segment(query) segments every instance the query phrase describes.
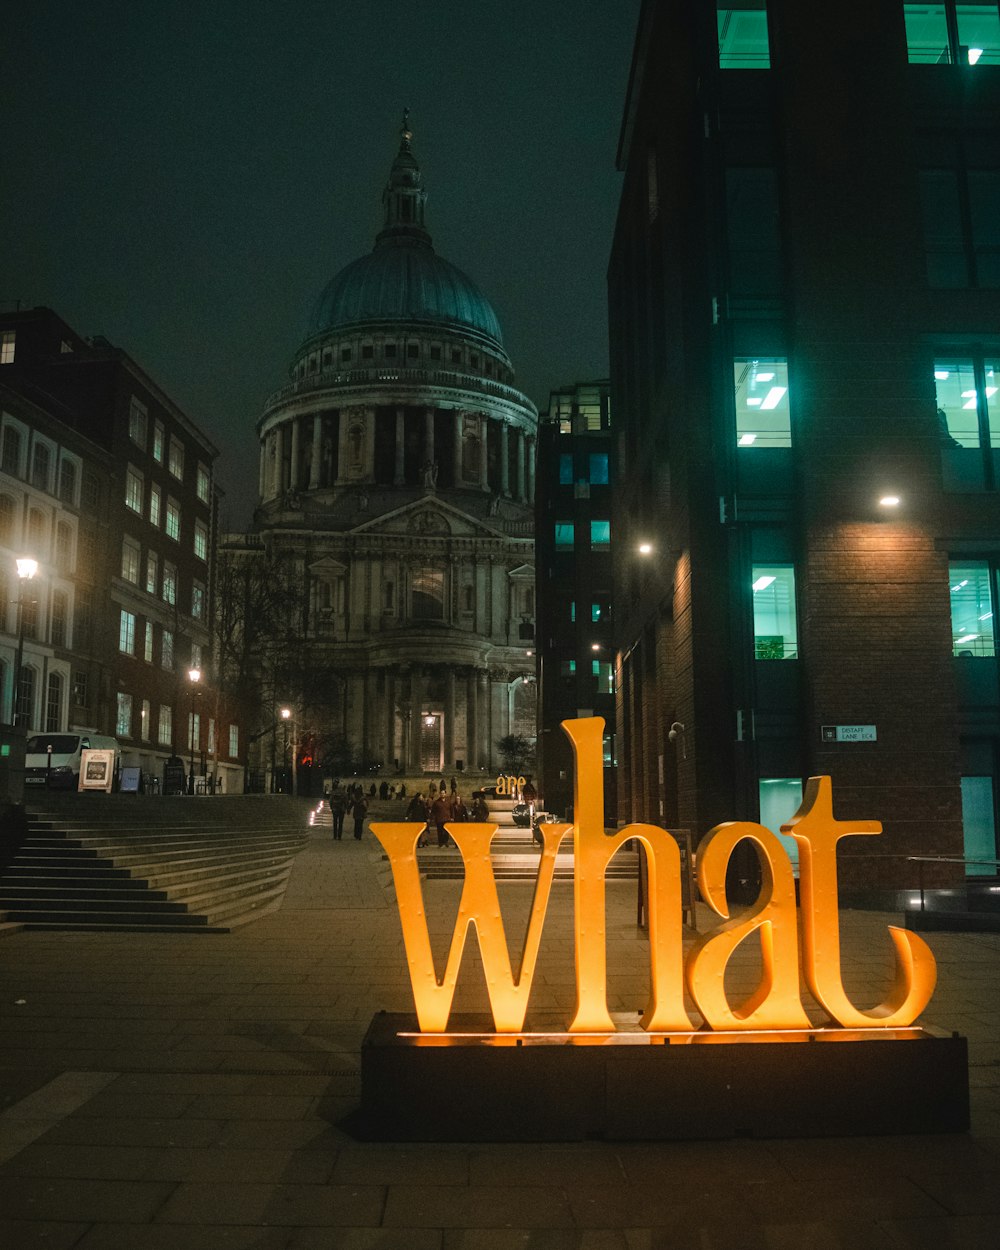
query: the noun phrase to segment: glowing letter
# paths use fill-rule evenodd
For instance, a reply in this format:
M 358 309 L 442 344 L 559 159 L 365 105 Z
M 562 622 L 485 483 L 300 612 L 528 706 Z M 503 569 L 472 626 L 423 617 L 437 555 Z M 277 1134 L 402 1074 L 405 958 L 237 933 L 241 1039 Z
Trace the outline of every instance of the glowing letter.
M 373 823 L 371 827 L 390 859 L 419 1027 L 424 1032 L 442 1032 L 446 1029 L 469 925 L 475 925 L 496 1032 L 519 1032 L 523 1027 L 559 843 L 571 826 L 545 823 L 540 828 L 544 841 L 518 977 L 514 982 L 490 855 L 490 844 L 498 826 L 485 823 L 455 823 L 444 826 L 458 845 L 465 864 L 465 879 L 443 980 L 437 980 L 414 847 L 422 827 L 413 823 Z
M 607 1008 L 605 871 L 610 860 L 622 844 L 634 837 L 645 845 L 649 858 L 649 930 L 651 973 L 650 999 L 640 1024 L 646 1029 L 660 1031 L 692 1030 L 683 1002 L 680 854 L 676 840 L 664 830 L 650 825 L 631 825 L 608 837 L 604 832 L 602 743 L 605 722 L 601 717 L 562 721 L 562 726 L 573 745 L 576 760 L 574 822 L 574 893 L 577 1006 L 570 1032 L 615 1031 Z
M 799 812 L 781 829 L 794 837 L 799 847 L 803 945 L 806 980 L 813 995 L 834 1020 L 847 1027 L 904 1027 L 912 1023 L 928 1003 L 936 984 L 936 964 L 932 953 L 924 941 L 912 932 L 893 926 L 888 927 L 895 948 L 896 974 L 886 1001 L 869 1011 L 858 1010 L 848 999 L 841 980 L 836 851 L 837 840 L 849 834 L 880 834 L 881 824 L 875 821 L 840 821 L 834 820 L 830 777 L 810 777 Z
M 688 990 L 709 1027 L 716 1029 L 789 1029 L 810 1028 L 810 1022 L 802 1006 L 799 993 L 798 939 L 794 879 L 790 862 L 783 847 L 769 830 L 754 823 L 730 822 L 714 827 L 698 846 L 698 886 L 705 901 L 726 922 L 698 939 L 685 962 Z M 734 846 L 745 837 L 753 842 L 761 867 L 763 888 L 753 908 L 736 919 L 730 919 L 725 889 L 726 871 Z M 724 988 L 725 967 L 736 948 L 759 928 L 764 975 L 753 993 L 737 1007 L 730 1007 Z

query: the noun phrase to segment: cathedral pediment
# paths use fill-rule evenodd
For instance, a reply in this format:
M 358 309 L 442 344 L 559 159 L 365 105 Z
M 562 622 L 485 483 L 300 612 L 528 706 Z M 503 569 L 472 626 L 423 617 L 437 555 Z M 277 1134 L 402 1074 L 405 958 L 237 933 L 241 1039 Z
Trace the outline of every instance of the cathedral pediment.
M 535 570 L 533 565 L 527 564 L 522 564 L 508 572 L 508 576 L 512 579 L 525 579 L 534 582 L 535 576 Z
M 309 564 L 308 569 L 309 573 L 315 578 L 326 581 L 334 581 L 346 574 L 348 568 L 345 564 L 331 556 L 326 556 Z
M 471 516 L 443 500 L 433 497 L 418 500 L 356 526 L 351 532 L 358 534 L 389 534 L 417 537 L 498 538 L 503 536 L 502 532 Z

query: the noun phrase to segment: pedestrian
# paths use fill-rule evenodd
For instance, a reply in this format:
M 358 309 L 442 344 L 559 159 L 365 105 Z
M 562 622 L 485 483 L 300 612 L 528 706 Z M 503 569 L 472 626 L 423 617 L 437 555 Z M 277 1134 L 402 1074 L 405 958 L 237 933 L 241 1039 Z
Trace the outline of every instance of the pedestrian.
M 430 816 L 431 822 L 435 824 L 437 831 L 437 844 L 440 849 L 448 846 L 449 840 L 445 825 L 451 818 L 451 803 L 442 791 L 433 802 Z
M 522 788 L 522 801 L 529 807 L 529 825 L 534 822 L 537 799 L 537 791 L 529 776 Z
M 454 776 L 450 780 L 450 791 L 452 795 L 455 795 L 457 791 L 457 782 Z
M 343 827 L 347 806 L 347 795 L 337 786 L 329 796 L 329 802 L 333 825 L 333 840 L 342 840 Z
M 377 790 L 376 785 L 373 780 L 369 789 L 369 797 L 373 798 L 376 796 Z
M 427 806 L 419 790 L 411 799 L 406 811 L 405 818 L 408 822 L 419 822 L 424 826 L 419 835 L 416 844 L 417 848 L 427 847 L 428 843 L 426 836 Z
M 458 822 L 466 822 L 469 818 L 469 812 L 467 808 L 460 792 L 455 791 L 452 795 L 452 820 Z
M 477 822 L 481 823 L 489 821 L 490 815 L 489 809 L 486 803 L 483 793 L 481 791 L 475 794 L 472 810 L 472 819 Z
M 354 836 L 356 840 L 362 840 L 364 821 L 368 808 L 368 804 L 362 793 L 358 794 L 352 808 L 352 814 L 354 822 Z

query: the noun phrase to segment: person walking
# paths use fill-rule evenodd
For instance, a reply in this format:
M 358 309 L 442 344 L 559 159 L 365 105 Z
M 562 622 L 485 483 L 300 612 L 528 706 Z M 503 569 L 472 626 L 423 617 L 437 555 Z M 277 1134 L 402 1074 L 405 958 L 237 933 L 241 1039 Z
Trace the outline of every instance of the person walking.
M 422 794 L 418 791 L 412 798 L 406 810 L 405 820 L 409 822 L 418 822 L 425 826 L 428 818 L 427 806 Z M 428 846 L 425 827 L 419 835 L 416 845 L 418 849 Z
M 336 787 L 330 795 L 329 802 L 333 825 L 333 840 L 342 840 L 343 828 L 347 805 L 347 797 L 342 789 Z
M 452 813 L 451 820 L 458 822 L 464 822 L 470 819 L 470 814 L 461 794 L 456 790 L 451 797 Z
M 450 840 L 444 825 L 452 818 L 451 803 L 443 791 L 434 799 L 431 809 L 430 820 L 437 828 L 437 844 L 439 848 L 447 847 Z
M 362 840 L 364 822 L 368 807 L 367 801 L 362 793 L 358 793 L 355 799 L 352 809 L 352 814 L 354 822 L 354 836 L 356 840 Z

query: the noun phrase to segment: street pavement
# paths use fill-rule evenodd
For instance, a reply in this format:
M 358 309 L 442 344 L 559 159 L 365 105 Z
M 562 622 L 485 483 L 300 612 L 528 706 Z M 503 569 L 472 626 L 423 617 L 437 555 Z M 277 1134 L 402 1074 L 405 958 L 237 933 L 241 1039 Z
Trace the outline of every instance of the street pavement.
M 0 1248 L 64 1250 L 686 1250 L 812 1250 L 917 1247 L 996 1248 L 1000 1239 L 1000 935 L 929 934 L 940 982 L 922 1023 L 969 1036 L 974 1126 L 968 1135 L 643 1144 L 594 1142 L 545 1145 L 395 1145 L 357 1142 L 340 1124 L 358 1104 L 360 1043 L 374 1012 L 413 1010 L 399 925 L 381 852 L 371 835 L 334 843 L 327 824 L 317 826 L 295 866 L 282 910 L 228 935 L 18 933 L 0 942 Z M 648 980 L 646 946 L 635 930 L 635 883 L 608 882 L 609 1007 L 631 1013 L 643 1007 Z M 571 1015 L 574 998 L 571 886 L 554 886 L 532 997 L 533 1010 Z M 860 1006 L 877 1003 L 891 970 L 890 915 L 844 912 L 844 981 Z M 461 882 L 433 880 L 426 885 L 427 912 L 439 954 L 450 936 Z M 475 942 L 467 945 L 454 1010 L 488 1009 Z M 530 906 L 531 885 L 511 883 L 500 888 L 509 934 L 517 934 Z M 736 960 L 726 985 L 736 993 L 752 983 L 757 958 L 749 952 Z

